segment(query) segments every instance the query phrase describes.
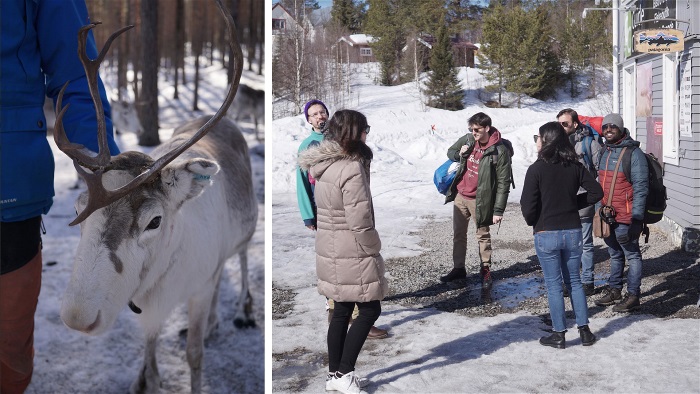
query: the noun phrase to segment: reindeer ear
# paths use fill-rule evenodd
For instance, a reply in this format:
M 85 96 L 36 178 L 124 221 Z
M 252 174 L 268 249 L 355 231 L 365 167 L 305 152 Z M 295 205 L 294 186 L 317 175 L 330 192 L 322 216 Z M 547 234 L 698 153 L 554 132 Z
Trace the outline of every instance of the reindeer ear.
M 198 158 L 175 162 L 165 167 L 161 174 L 161 178 L 163 186 L 171 201 L 179 205 L 192 198 L 199 196 L 205 187 L 211 185 L 211 177 L 219 171 L 220 167 L 215 161 Z

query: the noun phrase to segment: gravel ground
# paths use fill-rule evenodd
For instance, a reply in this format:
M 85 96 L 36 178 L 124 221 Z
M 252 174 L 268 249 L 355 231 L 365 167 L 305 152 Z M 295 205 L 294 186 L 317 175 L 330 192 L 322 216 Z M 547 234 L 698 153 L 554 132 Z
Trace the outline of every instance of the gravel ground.
M 549 317 L 545 286 L 534 249 L 532 230 L 524 222 L 518 204 L 509 204 L 502 225 L 491 227 L 493 253 L 491 266 L 494 283 L 491 291 L 482 294 L 479 273 L 479 261 L 477 243 L 473 236 L 469 238 L 467 258 L 467 278 L 444 284 L 438 279 L 452 268 L 452 221 L 433 221 L 419 232 L 425 252 L 418 256 L 407 258 L 391 258 L 385 255 L 391 294 L 382 302 L 395 303 L 416 307 L 435 308 L 439 310 L 471 316 L 494 316 L 498 314 L 525 311 L 541 316 L 546 321 Z M 698 300 L 700 296 L 700 257 L 672 247 L 663 233 L 652 226 L 648 245 L 642 242 L 643 271 L 641 308 L 631 313 L 648 314 L 662 318 L 683 318 L 700 319 Z M 596 292 L 601 293 L 609 272 L 609 256 L 603 240 L 595 239 L 595 278 Z M 273 281 L 273 319 L 282 319 L 294 306 L 294 292 L 279 288 Z M 588 298 L 590 317 L 613 317 L 612 307 L 598 307 L 593 302 L 600 294 Z M 568 318 L 574 318 L 567 301 Z M 474 232 L 470 226 L 470 236 Z

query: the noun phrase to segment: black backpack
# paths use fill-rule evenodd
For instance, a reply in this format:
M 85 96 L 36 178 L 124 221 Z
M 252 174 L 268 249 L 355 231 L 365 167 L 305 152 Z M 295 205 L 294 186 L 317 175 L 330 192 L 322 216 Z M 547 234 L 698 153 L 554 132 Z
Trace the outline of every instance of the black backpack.
M 505 150 L 509 155 L 512 158 L 514 154 L 514 149 L 512 143 L 508 140 L 504 138 L 500 138 L 502 139 L 496 144 L 496 148 L 495 152 L 491 157 L 491 163 L 495 168 L 498 159 L 499 149 Z M 515 189 L 515 185 L 513 175 L 512 166 L 511 164 L 511 169 L 510 173 L 511 183 L 512 188 Z
M 645 235 L 645 243 L 648 243 L 649 231 L 646 225 L 659 222 L 663 217 L 663 213 L 667 206 L 666 202 L 667 198 L 666 188 L 663 183 L 663 177 L 664 173 L 663 168 L 656 157 L 651 153 L 644 153 L 648 167 L 648 193 L 645 206 L 643 235 Z M 623 171 L 628 181 L 631 181 L 631 154 L 634 149 L 627 150 L 622 158 Z

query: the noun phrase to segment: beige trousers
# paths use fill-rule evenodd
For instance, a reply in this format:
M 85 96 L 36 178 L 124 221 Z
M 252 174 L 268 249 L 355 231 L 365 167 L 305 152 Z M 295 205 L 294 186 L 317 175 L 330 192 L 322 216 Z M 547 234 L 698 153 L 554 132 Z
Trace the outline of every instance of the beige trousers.
M 453 262 L 455 268 L 464 268 L 467 248 L 467 235 L 469 220 L 476 212 L 476 204 L 475 200 L 467 199 L 458 193 L 454 201 L 453 212 Z M 476 235 L 479 246 L 479 253 L 482 266 L 489 266 L 491 261 L 491 254 L 492 252 L 489 226 L 476 228 Z

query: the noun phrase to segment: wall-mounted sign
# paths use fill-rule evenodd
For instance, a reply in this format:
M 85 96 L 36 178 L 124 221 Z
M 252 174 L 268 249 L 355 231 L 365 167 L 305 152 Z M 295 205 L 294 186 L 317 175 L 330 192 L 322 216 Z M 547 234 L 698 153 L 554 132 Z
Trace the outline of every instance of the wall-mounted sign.
M 634 8 L 631 9 L 632 13 L 632 36 L 636 38 L 640 31 L 649 29 L 657 31 L 650 34 L 655 35 L 659 29 L 674 29 L 678 28 L 677 22 L 673 21 L 676 17 L 676 12 L 677 0 L 636 0 Z M 634 50 L 625 58 L 634 57 L 643 53 L 636 49 L 636 44 L 634 44 Z M 660 51 L 663 52 L 670 52 L 668 51 Z
M 647 53 L 665 53 L 683 51 L 684 49 L 684 35 L 682 31 L 675 29 L 647 29 L 636 32 L 634 38 L 634 48 L 636 52 Z
M 691 123 L 692 117 L 692 86 L 691 79 L 692 75 L 691 70 L 691 58 L 689 57 L 680 63 L 680 84 L 679 91 L 680 95 L 679 106 L 679 122 L 680 136 L 685 137 L 692 137 Z

